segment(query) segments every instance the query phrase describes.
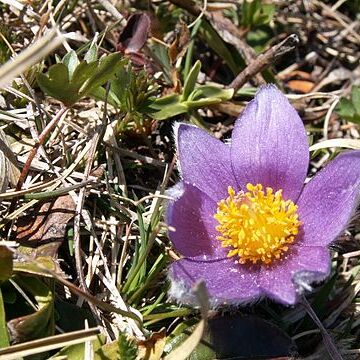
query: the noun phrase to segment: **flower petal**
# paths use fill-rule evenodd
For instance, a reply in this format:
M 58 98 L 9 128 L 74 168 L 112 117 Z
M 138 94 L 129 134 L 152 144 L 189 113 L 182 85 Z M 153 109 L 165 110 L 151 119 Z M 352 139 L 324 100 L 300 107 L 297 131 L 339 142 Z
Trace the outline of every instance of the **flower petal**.
M 232 186 L 237 190 L 237 184 L 232 172 L 230 161 L 230 147 L 202 130 L 193 126 L 180 123 L 175 129 L 175 135 L 180 163 L 180 168 L 183 180 L 195 186 L 216 201 L 227 197 L 227 190 L 228 186 Z
M 306 176 L 309 159 L 309 153 L 307 137 L 302 121 L 296 111 L 281 92 L 273 85 L 263 87 L 259 90 L 254 99 L 248 105 L 236 122 L 232 137 L 231 152 L 231 157 L 233 169 L 240 188 L 244 189 L 247 183 L 258 184 L 271 187 L 275 190 L 283 189 L 283 196 L 287 199 L 296 200 L 300 193 Z
M 225 249 L 221 248 L 221 242 L 215 238 L 218 234 L 216 230 L 217 221 L 214 218 L 217 206 L 216 202 L 197 188 L 187 183 L 182 183 L 182 192 L 179 198 L 169 202 L 166 215 L 166 220 L 167 224 L 175 229 L 175 231 L 170 231 L 169 236 L 177 251 L 186 257 L 196 257 L 200 256 L 204 259 L 222 258 L 226 256 Z
M 236 264 L 233 258 L 226 258 L 221 260 L 211 261 L 197 261 L 185 258 L 172 263 L 170 274 L 171 282 L 170 297 L 174 298 L 182 303 L 195 304 L 193 296 L 189 290 L 197 281 L 204 280 L 209 294 L 212 306 L 223 304 L 235 304 L 244 303 L 256 300 L 261 295 L 259 286 L 257 284 L 257 279 L 259 271 L 259 267 L 250 268 Z
M 309 247 L 293 246 L 290 253 L 283 259 L 272 266 L 263 266 L 259 278 L 259 283 L 262 290 L 269 298 L 286 305 L 291 305 L 297 302 L 299 292 L 306 286 L 312 282 L 318 282 L 326 278 L 330 272 L 330 259 L 329 250 L 324 247 Z
M 297 204 L 298 208 L 299 218 L 302 223 L 302 241 L 305 246 L 325 246 L 331 243 L 346 227 L 359 202 L 360 194 L 360 151 L 351 151 L 339 155 L 321 171 L 305 186 Z

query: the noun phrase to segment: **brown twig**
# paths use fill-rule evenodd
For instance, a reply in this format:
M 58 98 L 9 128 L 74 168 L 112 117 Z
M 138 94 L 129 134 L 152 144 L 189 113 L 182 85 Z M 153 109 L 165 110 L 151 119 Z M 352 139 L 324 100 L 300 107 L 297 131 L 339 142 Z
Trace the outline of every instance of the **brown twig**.
M 299 39 L 297 35 L 292 34 L 278 44 L 274 45 L 269 49 L 262 53 L 253 61 L 240 73 L 237 76 L 228 87 L 233 88 L 235 92 L 239 89 L 250 79 L 255 75 L 259 73 L 272 64 L 278 59 L 289 51 L 293 50 L 298 43 Z

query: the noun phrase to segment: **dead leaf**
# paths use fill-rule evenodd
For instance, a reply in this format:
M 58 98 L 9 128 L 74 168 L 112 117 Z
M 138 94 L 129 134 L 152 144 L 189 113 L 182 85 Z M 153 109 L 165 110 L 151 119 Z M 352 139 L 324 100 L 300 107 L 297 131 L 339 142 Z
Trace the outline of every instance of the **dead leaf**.
M 295 92 L 304 93 L 304 94 L 307 93 L 311 92 L 314 87 L 314 83 L 312 81 L 304 80 L 291 80 L 286 83 L 288 88 Z
M 134 53 L 138 53 L 142 48 L 145 44 L 148 38 L 150 30 L 150 19 L 148 15 L 144 13 L 137 13 L 130 16 L 128 20 L 126 25 L 120 34 L 118 46 L 118 50 L 126 54 Z
M 175 64 L 178 59 L 184 55 L 188 47 L 190 40 L 190 32 L 186 24 L 182 22 L 181 22 L 176 25 L 175 32 L 175 38 L 170 45 L 169 49 L 168 50 L 169 57 L 172 64 Z
M 312 77 L 313 76 L 309 73 L 301 70 L 295 70 L 288 73 L 283 74 L 279 74 L 278 78 L 279 77 L 282 80 L 291 80 L 289 79 L 296 80 L 294 79 L 303 80 L 307 80 L 311 81 Z
M 67 195 L 56 198 L 55 200 L 42 203 L 37 208 L 33 210 L 32 215 L 27 215 L 20 218 L 17 223 L 16 240 L 21 244 L 25 246 L 36 247 L 43 244 L 57 242 L 59 246 L 64 239 L 67 223 L 73 218 L 75 211 L 75 204 L 71 196 Z
M 139 348 L 137 359 L 150 360 L 160 360 L 163 353 L 164 348 L 166 341 L 166 332 L 164 328 L 158 332 L 154 332 L 149 338 L 143 341 L 138 342 Z

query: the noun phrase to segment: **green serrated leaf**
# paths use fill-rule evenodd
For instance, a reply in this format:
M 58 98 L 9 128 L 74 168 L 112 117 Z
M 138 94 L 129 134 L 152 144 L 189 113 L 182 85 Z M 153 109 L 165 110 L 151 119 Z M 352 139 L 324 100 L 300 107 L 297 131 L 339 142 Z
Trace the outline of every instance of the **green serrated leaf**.
M 56 64 L 52 66 L 47 74 L 39 74 L 37 78 L 38 83 L 43 92 L 52 97 L 64 103 L 65 105 L 70 106 L 77 102 L 79 99 L 78 88 L 69 82 L 69 74 L 66 65 L 62 64 Z
M 65 103 L 66 104 L 68 99 L 70 100 L 74 94 L 70 94 L 64 90 L 68 88 L 69 80 L 68 68 L 64 64 L 60 63 L 51 66 L 47 74 L 39 74 L 37 78 L 38 83 L 43 92 Z
M 99 60 L 98 66 L 95 71 L 86 83 L 80 90 L 82 97 L 89 93 L 94 89 L 105 84 L 105 83 L 113 78 L 119 69 L 125 62 L 125 61 L 118 52 L 107 56 Z
M 96 69 L 98 65 L 98 63 L 97 62 L 87 63 L 86 61 L 82 61 L 77 67 L 74 72 L 72 82 L 68 85 L 76 91 L 78 95 L 77 95 L 80 99 L 82 93 L 81 89 L 88 80 L 96 73 Z
M 81 99 L 83 97 L 88 95 L 98 87 L 102 86 L 113 77 L 122 61 L 120 53 L 116 53 L 107 56 L 97 61 L 88 63 L 85 61 L 80 62 L 73 71 L 72 76 L 70 78 L 69 68 L 64 64 L 58 64 L 51 66 L 47 74 L 38 74 L 38 83 L 41 89 L 47 94 L 62 102 L 67 106 L 71 106 Z M 66 61 L 70 62 L 70 58 Z
M 194 90 L 196 83 L 201 67 L 201 62 L 198 60 L 191 69 L 185 81 L 181 98 L 181 102 L 187 100 L 190 95 Z

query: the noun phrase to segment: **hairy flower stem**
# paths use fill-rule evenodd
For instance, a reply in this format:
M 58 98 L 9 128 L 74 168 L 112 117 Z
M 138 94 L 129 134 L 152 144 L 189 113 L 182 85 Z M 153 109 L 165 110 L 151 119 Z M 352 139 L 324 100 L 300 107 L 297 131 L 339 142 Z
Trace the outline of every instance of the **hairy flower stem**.
M 331 336 L 327 331 L 316 314 L 307 300 L 305 296 L 303 296 L 300 301 L 300 303 L 305 309 L 307 313 L 314 322 L 318 327 L 320 331 L 323 338 L 324 344 L 327 350 L 329 355 L 332 360 L 343 360 L 343 359 Z

